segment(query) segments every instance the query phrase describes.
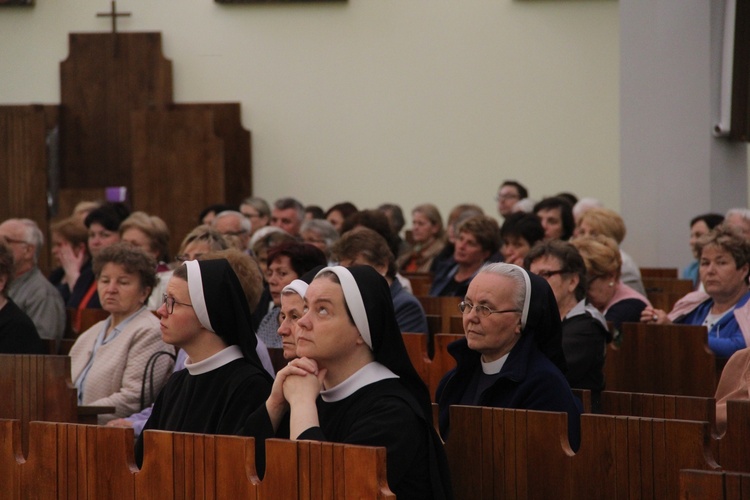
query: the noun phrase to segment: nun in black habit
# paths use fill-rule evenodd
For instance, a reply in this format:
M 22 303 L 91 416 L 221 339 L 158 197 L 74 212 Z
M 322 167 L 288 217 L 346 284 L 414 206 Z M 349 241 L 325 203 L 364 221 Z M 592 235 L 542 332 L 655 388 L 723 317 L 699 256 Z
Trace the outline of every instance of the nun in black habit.
M 247 423 L 252 428 L 266 427 L 267 437 L 289 435 L 296 440 L 313 440 L 386 447 L 387 475 L 390 489 L 400 498 L 452 498 L 447 464 L 441 441 L 432 425 L 429 393 L 409 361 L 396 320 L 389 288 L 385 279 L 369 266 L 340 267 L 336 266 L 322 269 L 307 289 L 305 295 L 306 312 L 297 322 L 297 358 L 278 373 L 271 395 L 265 405 Z
M 580 402 L 573 394 L 565 377 L 566 365 L 562 349 L 561 321 L 553 293 L 546 280 L 512 264 L 492 263 L 481 268 L 470 285 L 463 303 L 472 305 L 463 310 L 463 323 L 467 336 L 450 344 L 447 351 L 457 360 L 457 366 L 444 376 L 436 391 L 436 400 L 439 406 L 440 431 L 443 439 L 449 440 L 450 416 L 449 409 L 450 405 L 465 405 L 568 412 L 568 436 L 571 447 L 577 451 L 580 441 L 580 416 L 582 409 Z M 494 359 L 483 350 L 478 336 L 498 335 L 496 322 L 501 313 L 518 314 L 517 325 L 507 324 L 516 329 L 514 335 L 504 331 L 506 342 L 497 352 L 503 357 Z M 479 315 L 474 305 L 487 307 L 490 311 L 487 315 Z M 518 290 L 510 286 L 521 288 L 523 303 L 516 303 Z M 479 347 L 470 347 L 469 336 Z M 505 309 L 508 301 L 516 305 L 512 308 Z
M 169 431 L 237 435 L 241 434 L 242 425 L 250 414 L 263 404 L 270 393 L 273 380 L 263 366 L 256 352 L 256 338 L 250 326 L 251 312 L 239 280 L 226 259 L 188 261 L 176 270 L 167 287 L 162 304 L 158 310 L 163 340 L 182 349 L 187 353 L 186 368 L 173 374 L 157 397 L 152 413 L 144 428 Z M 140 467 L 143 459 L 142 432 L 136 444 L 136 460 Z

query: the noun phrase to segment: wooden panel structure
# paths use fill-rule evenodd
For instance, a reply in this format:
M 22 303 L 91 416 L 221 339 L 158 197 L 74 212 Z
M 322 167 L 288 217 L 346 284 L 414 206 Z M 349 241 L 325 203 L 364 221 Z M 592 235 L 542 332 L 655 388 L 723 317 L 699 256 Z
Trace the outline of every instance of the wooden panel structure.
M 715 422 L 715 399 L 711 397 L 678 396 L 674 395 L 621 392 L 612 391 L 601 391 L 601 404 L 600 409 L 602 414 L 613 415 L 620 415 L 672 419 L 703 421 L 710 422 L 713 429 Z
M 750 474 L 720 471 L 705 471 L 688 469 L 680 471 L 680 500 L 702 500 L 706 499 L 717 500 L 750 500 Z
M 26 449 L 28 423 L 33 420 L 42 420 L 56 422 L 78 422 L 77 392 L 70 379 L 70 358 L 66 356 L 10 355 L 0 355 L 0 418 L 20 420 L 24 449 Z
M 110 186 L 125 186 L 132 190 L 131 175 L 132 154 L 130 117 L 133 110 L 164 106 L 172 103 L 172 64 L 161 55 L 161 33 L 71 33 L 69 37 L 69 58 L 60 64 L 61 86 L 61 132 L 62 188 L 96 188 Z
M 679 279 L 679 270 L 676 268 L 662 268 L 644 267 L 640 267 L 639 270 L 641 274 L 642 279 L 649 278 L 664 278 Z
M 139 472 L 133 465 L 133 429 L 35 422 L 30 425 L 30 450 L 25 461 L 21 460 L 18 448 L 18 421 L 1 420 L 0 425 L 0 480 L 4 498 L 19 499 L 31 498 L 110 499 L 196 498 L 201 499 L 281 499 L 352 498 L 394 499 L 386 482 L 385 449 L 329 443 L 270 440 L 266 443 L 267 457 L 265 478 L 259 482 L 255 472 L 255 447 L 253 438 L 149 431 L 144 435 L 144 464 Z
M 658 325 L 639 323 L 623 323 L 620 347 L 609 344 L 604 369 L 606 389 L 616 391 L 710 397 L 714 395 L 718 379 L 716 371 L 716 358 L 707 345 L 707 335 L 705 327 L 681 325 Z
M 31 105 L 27 106 L 0 106 L 0 186 L 3 186 L 3 203 L 0 203 L 0 221 L 19 217 L 32 219 L 38 224 L 48 241 L 47 229 L 48 211 L 47 199 L 48 191 L 56 187 L 49 182 L 48 170 L 51 161 L 57 156 L 57 152 L 48 148 L 46 139 L 56 126 L 59 111 L 58 106 L 46 105 Z M 43 252 L 38 263 L 42 269 L 48 268 L 48 256 Z
M 684 469 L 716 470 L 718 467 L 707 446 L 710 435 L 709 423 L 701 422 L 585 414 L 582 418 L 582 441 L 579 453 L 573 454 L 567 443 L 567 414 L 534 411 L 454 406 L 451 410 L 451 433 L 446 445 L 456 499 L 487 499 L 494 498 L 517 499 L 561 499 L 604 498 L 613 499 L 676 498 L 679 491 L 679 470 Z

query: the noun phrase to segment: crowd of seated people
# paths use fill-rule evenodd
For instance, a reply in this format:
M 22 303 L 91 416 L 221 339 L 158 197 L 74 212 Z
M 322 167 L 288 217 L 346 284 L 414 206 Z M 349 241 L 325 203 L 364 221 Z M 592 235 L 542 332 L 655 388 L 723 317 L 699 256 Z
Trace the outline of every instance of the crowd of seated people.
M 408 497 L 449 495 L 450 486 L 440 481 L 444 458 L 432 425 L 429 395 L 408 361 L 400 332 L 430 333 L 424 309 L 409 287 L 409 274 L 431 276 L 430 295 L 459 297 L 464 338 L 448 347 L 458 366 L 444 377 L 436 395 L 442 440 L 450 435 L 449 405 L 464 404 L 567 412 L 571 447 L 578 448 L 581 406 L 570 388 L 591 390 L 595 410 L 606 383 L 603 372 L 607 344 L 623 322 L 703 324 L 708 327 L 708 346 L 719 357 L 734 356 L 716 398 L 747 397 L 746 324 L 750 245 L 743 235 L 746 213 L 738 209 L 721 225 L 721 216 L 709 213 L 691 220 L 691 243 L 697 260 L 690 270 L 699 287 L 668 313 L 652 307 L 644 292 L 637 265 L 620 247 L 626 232 L 622 217 L 598 203 L 557 195 L 533 204 L 526 188 L 516 181 L 504 181 L 496 196 L 503 225 L 474 204 L 458 204 L 445 222 L 435 204 L 423 203 L 412 208 L 410 231 L 402 238 L 403 211 L 393 203 L 361 211 L 351 202 L 338 203 L 325 211 L 288 196 L 270 204 L 260 197 L 248 197 L 238 206 L 219 204 L 206 207 L 172 259 L 169 254 L 169 228 L 157 214 L 131 213 L 123 203 L 96 203 L 50 226 L 53 269 L 47 283 L 54 292 L 55 313 L 43 313 L 46 321 L 65 309 L 103 308 L 110 317 L 80 333 L 70 353 L 73 379 L 82 405 L 112 406 L 116 412 L 100 416 L 100 422 L 141 428 L 256 436 L 259 455 L 266 437 L 280 436 L 386 446 L 390 487 Z M 43 338 L 60 338 L 62 325 L 47 335 L 34 321 L 34 307 L 26 309 L 13 296 L 14 286 L 34 270 L 43 244 L 23 218 L 0 223 L 0 352 L 44 352 Z M 281 349 L 289 365 L 274 376 L 268 349 Z M 142 381 L 148 359 L 163 352 L 151 373 L 153 390 L 146 391 Z M 3 333 L 10 320 L 16 332 L 11 340 Z

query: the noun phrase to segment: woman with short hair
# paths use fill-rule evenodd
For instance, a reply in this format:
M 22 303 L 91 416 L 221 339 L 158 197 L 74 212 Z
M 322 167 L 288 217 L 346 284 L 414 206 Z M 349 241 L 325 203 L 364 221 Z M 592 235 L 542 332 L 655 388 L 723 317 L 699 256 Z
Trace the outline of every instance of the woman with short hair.
M 148 374 L 154 388 L 153 393 L 143 387 L 144 373 L 152 357 L 162 351 L 174 355 L 174 350 L 162 342 L 158 320 L 145 306 L 156 280 L 155 273 L 155 261 L 141 250 L 124 243 L 118 243 L 101 250 L 95 258 L 93 268 L 102 308 L 111 314 L 107 319 L 99 322 L 78 336 L 70 351 L 71 363 L 71 377 L 78 391 L 79 405 L 96 406 L 111 406 L 115 408 L 115 413 L 98 416 L 100 425 L 117 417 L 126 417 L 149 406 L 169 375 L 173 362 L 170 356 L 157 356 Z

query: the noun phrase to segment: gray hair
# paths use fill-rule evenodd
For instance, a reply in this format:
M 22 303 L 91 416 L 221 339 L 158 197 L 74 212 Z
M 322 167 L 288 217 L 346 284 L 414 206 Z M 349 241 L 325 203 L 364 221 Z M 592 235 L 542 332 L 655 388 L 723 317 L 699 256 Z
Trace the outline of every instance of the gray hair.
M 258 213 L 262 217 L 266 217 L 270 216 L 271 212 L 269 205 L 265 199 L 258 197 L 249 197 L 242 200 L 241 205 L 249 205 L 253 207 Z
M 24 231 L 24 235 L 23 240 L 27 243 L 33 246 L 35 250 L 34 255 L 34 265 L 38 262 L 42 246 L 44 245 L 44 237 L 36 222 L 27 218 L 22 218 L 18 219 L 10 219 L 14 220 L 22 226 Z
M 750 221 L 750 209 L 738 207 L 729 209 L 726 213 L 725 219 L 731 216 L 737 216 L 741 217 L 744 221 Z
M 523 311 L 526 300 L 527 288 L 527 281 L 524 270 L 518 266 L 502 262 L 498 263 L 487 263 L 481 267 L 477 274 L 486 273 L 506 277 L 512 280 L 514 284 L 514 292 L 513 297 L 514 305 L 519 311 Z
M 305 212 L 304 205 L 296 199 L 291 197 L 281 198 L 275 201 L 274 206 L 275 209 L 280 210 L 295 209 L 297 213 L 297 217 L 299 221 L 304 221 Z
M 326 246 L 330 248 L 339 238 L 339 233 L 331 223 L 324 219 L 312 219 L 304 222 L 300 228 L 300 232 L 311 231 L 315 232 L 317 235 L 325 241 Z
M 216 228 L 217 223 L 219 219 L 232 216 L 236 218 L 240 221 L 240 226 L 243 231 L 248 233 L 251 231 L 252 227 L 250 220 L 244 216 L 241 212 L 233 210 L 226 210 L 217 214 L 211 223 L 211 228 Z

